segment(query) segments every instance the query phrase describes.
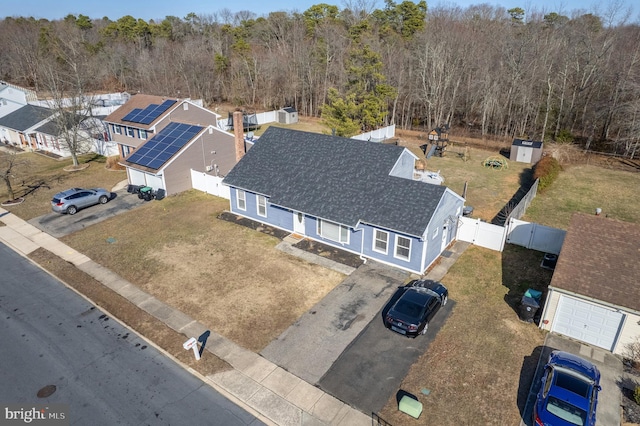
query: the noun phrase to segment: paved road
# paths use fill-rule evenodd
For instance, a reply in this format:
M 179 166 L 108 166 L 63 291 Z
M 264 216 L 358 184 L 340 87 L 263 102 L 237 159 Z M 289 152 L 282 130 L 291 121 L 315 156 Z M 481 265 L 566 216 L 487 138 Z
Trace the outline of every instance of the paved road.
M 81 210 L 74 215 L 62 214 L 53 212 L 27 221 L 32 225 L 56 238 L 59 238 L 80 230 L 109 218 L 138 207 L 145 203 L 145 201 L 138 199 L 137 195 L 127 193 L 125 189 L 112 192 L 112 197 L 110 201 L 103 205 L 98 204 Z
M 257 425 L 263 423 L 234 404 L 150 346 L 131 330 L 127 329 L 22 257 L 0 243 L 0 269 L 3 273 L 0 283 L 0 392 L 0 406 L 11 404 L 68 404 L 71 424 L 109 425 L 114 424 L 144 424 Z M 38 391 L 50 385 L 56 386 L 55 392 L 46 398 L 37 398 Z

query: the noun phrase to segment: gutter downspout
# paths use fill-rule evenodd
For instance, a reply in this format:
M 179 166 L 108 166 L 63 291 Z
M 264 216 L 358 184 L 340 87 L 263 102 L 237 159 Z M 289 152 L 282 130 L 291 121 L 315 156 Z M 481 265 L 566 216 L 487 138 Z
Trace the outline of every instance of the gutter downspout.
M 366 264 L 368 259 L 369 258 L 364 257 L 363 253 L 364 247 L 364 230 L 363 228 L 357 229 L 359 228 L 353 228 L 357 231 L 355 232 L 361 232 L 362 237 L 361 238 L 361 248 L 360 252 L 359 257 L 363 262 L 363 264 Z

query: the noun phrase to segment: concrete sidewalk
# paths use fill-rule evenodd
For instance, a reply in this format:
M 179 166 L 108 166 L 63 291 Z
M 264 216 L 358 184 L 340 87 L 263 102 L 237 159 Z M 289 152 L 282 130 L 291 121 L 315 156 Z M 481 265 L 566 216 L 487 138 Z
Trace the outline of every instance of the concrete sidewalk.
M 197 337 L 209 330 L 210 335 L 205 349 L 231 365 L 234 369 L 204 377 L 207 383 L 266 423 L 285 426 L 292 425 L 318 425 L 327 424 L 341 426 L 368 426 L 372 424 L 371 417 L 355 409 L 254 353 L 211 331 L 204 325 L 185 314 L 167 305 L 101 265 L 0 207 L 0 220 L 5 226 L 0 226 L 0 241 L 19 253 L 25 256 L 42 247 L 72 264 L 169 326 L 184 335 L 186 340 L 191 337 Z

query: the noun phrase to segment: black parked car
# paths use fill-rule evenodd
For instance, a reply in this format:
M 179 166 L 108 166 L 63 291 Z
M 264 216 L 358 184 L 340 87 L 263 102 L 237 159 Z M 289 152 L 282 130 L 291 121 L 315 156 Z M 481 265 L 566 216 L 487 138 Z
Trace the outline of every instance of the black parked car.
M 446 287 L 440 283 L 432 280 L 413 280 L 408 284 L 398 289 L 401 295 L 390 308 L 384 317 L 384 323 L 387 328 L 404 335 L 415 337 L 420 334 L 425 334 L 428 329 L 428 324 L 440 307 L 446 305 L 448 297 L 448 291 Z M 393 297 L 397 297 L 397 292 Z

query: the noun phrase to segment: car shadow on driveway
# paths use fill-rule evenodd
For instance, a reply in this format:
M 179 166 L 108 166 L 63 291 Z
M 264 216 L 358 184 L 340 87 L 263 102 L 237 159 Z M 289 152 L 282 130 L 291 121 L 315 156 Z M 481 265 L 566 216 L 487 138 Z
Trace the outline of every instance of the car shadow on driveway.
M 382 315 L 390 304 L 385 305 L 373 319 L 342 353 L 320 380 L 318 384 L 321 389 L 365 413 L 376 413 L 382 410 L 388 400 L 396 395 L 402 381 L 413 364 L 427 349 L 453 310 L 455 302 L 449 299 L 449 303 L 441 309 L 430 322 L 427 334 L 412 338 L 398 334 L 386 328 L 383 323 Z
M 537 346 L 532 352 L 532 354 L 524 357 L 520 374 L 517 398 L 517 404 L 523 421 L 525 425 L 532 425 L 532 413 L 537 393 L 539 389 L 539 384 L 542 376 L 545 363 L 551 352 L 556 348 L 545 346 Z

